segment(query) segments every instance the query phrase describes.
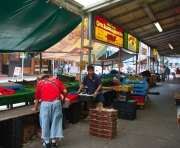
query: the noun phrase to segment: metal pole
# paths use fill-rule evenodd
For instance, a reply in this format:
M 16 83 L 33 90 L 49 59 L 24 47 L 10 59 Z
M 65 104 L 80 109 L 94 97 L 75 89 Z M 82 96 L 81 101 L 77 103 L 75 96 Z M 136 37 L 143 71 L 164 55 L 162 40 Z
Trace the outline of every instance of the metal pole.
M 91 49 L 92 35 L 92 15 L 91 11 L 88 15 L 88 35 L 89 43 L 89 47 L 88 51 L 89 49 L 88 58 L 88 65 L 92 64 L 91 63 Z
M 22 82 L 23 80 L 23 76 L 24 64 L 24 51 L 22 54 Z
M 80 61 L 83 60 L 83 54 L 84 40 L 84 15 L 82 15 L 82 20 L 81 33 L 81 43 L 80 56 Z M 80 70 L 80 75 L 79 84 L 81 84 L 82 78 L 82 70 Z
M 40 53 L 40 69 L 39 74 L 41 74 L 42 68 L 42 53 Z
M 121 62 L 122 50 L 120 46 L 119 53 L 119 62 Z M 118 78 L 120 81 L 120 67 L 119 70 Z
M 52 73 L 54 77 L 54 60 L 52 60 L 52 64 L 53 68 Z
M 138 65 L 139 63 L 138 68 L 139 66 L 139 74 L 141 72 L 140 70 L 140 66 L 141 56 L 141 51 L 142 51 L 141 47 L 142 49 L 141 44 L 139 44 L 140 48 L 139 57 Z
M 136 76 L 137 74 L 137 66 L 138 58 L 138 54 L 136 54 Z

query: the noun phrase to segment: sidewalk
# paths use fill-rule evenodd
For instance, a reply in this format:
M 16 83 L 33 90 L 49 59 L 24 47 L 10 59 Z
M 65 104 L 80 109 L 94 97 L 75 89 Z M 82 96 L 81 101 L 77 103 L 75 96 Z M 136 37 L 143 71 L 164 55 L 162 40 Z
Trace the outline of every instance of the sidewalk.
M 172 80 L 172 79 L 162 84 L 160 83 L 155 87 L 150 90 L 156 92 L 160 92 L 160 95 L 149 95 L 150 99 L 146 102 L 144 110 L 137 110 L 137 118 L 133 121 L 121 120 L 120 118 L 118 121 L 118 135 L 112 140 L 107 140 L 96 137 L 89 136 L 89 126 L 87 121 L 81 120 L 78 124 L 69 125 L 64 131 L 64 138 L 59 144 L 58 148 L 163 148 L 167 147 L 172 148 L 180 148 L 180 143 L 179 145 L 180 137 L 180 124 L 176 123 L 176 107 L 174 104 L 174 99 L 173 97 L 175 92 L 180 92 L 180 79 Z M 43 147 L 40 140 L 36 140 L 31 142 L 26 148 L 39 148 Z

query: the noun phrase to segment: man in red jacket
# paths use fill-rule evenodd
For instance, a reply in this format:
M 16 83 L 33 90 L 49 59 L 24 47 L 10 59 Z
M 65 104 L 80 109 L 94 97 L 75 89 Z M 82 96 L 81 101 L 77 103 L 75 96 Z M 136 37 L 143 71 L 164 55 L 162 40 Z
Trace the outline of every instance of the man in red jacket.
M 63 137 L 62 120 L 62 104 L 64 103 L 67 93 L 67 91 L 63 84 L 58 79 L 54 78 L 49 78 L 49 76 L 48 75 L 44 75 L 43 77 L 42 75 L 42 80 L 37 84 L 36 89 L 35 97 L 36 99 L 35 103 L 35 107 L 31 109 L 33 111 L 37 111 L 38 107 L 39 99 L 41 99 L 40 114 L 40 123 L 42 130 L 42 134 L 41 138 L 44 139 L 46 148 L 56 148 L 57 138 L 61 138 Z M 52 139 L 52 143 L 50 145 L 50 139 Z M 60 94 L 63 94 L 63 98 L 62 98 Z

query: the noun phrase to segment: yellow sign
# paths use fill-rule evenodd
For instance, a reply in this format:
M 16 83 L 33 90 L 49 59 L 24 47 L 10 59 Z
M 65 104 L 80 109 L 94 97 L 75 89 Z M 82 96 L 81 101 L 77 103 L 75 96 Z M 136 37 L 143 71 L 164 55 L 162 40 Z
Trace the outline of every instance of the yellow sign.
M 80 62 L 80 70 L 85 70 L 86 64 L 86 62 L 82 60 Z
M 153 51 L 153 55 L 156 59 L 157 57 L 158 51 L 154 48 Z
M 104 19 L 96 15 L 95 22 L 95 39 L 111 44 L 121 47 L 123 47 L 123 30 L 119 28 L 114 25 L 113 25 Z

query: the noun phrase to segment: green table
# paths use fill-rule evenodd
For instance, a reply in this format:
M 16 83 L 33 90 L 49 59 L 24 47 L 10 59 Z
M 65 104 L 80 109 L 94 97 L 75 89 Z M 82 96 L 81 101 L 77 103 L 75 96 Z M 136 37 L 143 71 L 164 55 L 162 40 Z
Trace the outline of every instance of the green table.
M 30 101 L 30 105 L 34 100 L 35 88 L 36 86 L 34 85 L 30 85 L 32 86 L 27 86 L 22 89 L 24 90 L 16 90 L 16 93 L 12 95 L 0 96 L 0 106 L 4 105 L 8 105 L 9 108 L 9 104 L 11 109 L 13 106 L 13 104 L 19 103 L 26 102 L 26 106 Z M 76 91 L 76 90 L 79 85 L 79 81 L 75 81 L 71 83 L 67 82 L 63 82 L 63 83 L 68 91 L 68 92 L 72 91 Z M 103 78 L 102 80 L 103 86 L 106 86 L 107 87 L 112 85 L 112 77 L 108 78 Z

